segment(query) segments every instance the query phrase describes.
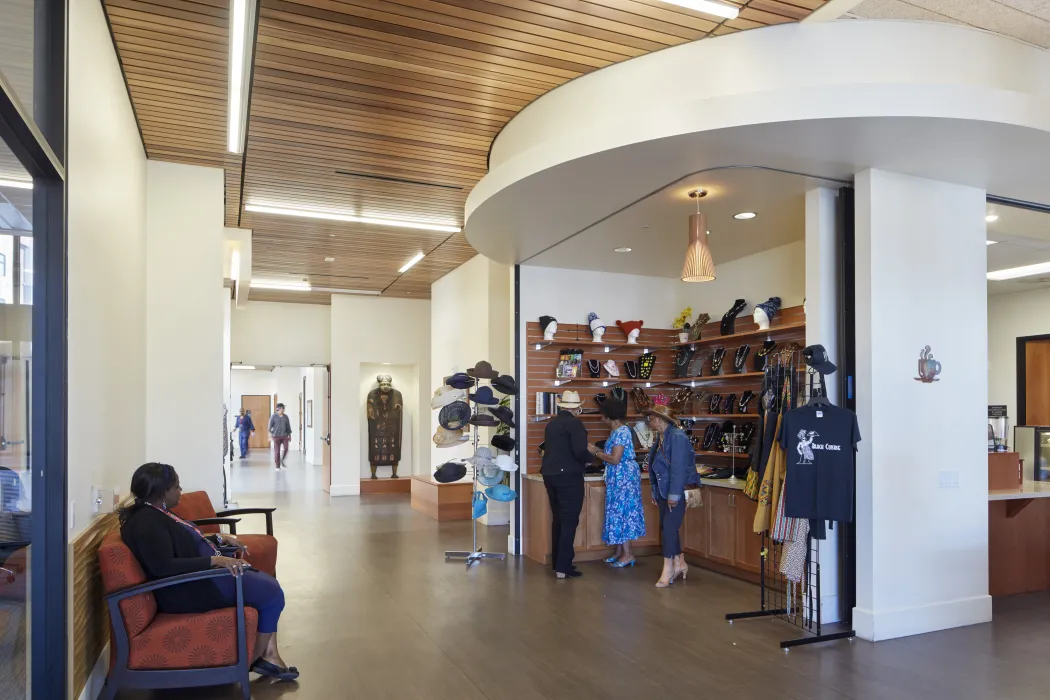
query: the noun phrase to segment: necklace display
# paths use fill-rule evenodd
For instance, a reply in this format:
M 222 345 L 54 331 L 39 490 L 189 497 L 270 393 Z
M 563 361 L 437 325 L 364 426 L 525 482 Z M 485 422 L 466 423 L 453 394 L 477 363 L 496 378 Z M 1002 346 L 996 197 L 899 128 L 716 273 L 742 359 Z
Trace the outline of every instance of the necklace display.
M 733 334 L 735 329 L 735 321 L 738 314 L 747 306 L 747 302 L 743 299 L 737 299 L 731 309 L 727 311 L 722 320 L 720 326 L 720 334 L 723 336 Z
M 633 379 L 637 379 L 639 374 L 638 365 L 637 361 L 624 361 L 624 367 L 628 378 Z
M 641 356 L 640 361 L 639 369 L 640 379 L 647 380 L 651 378 L 655 363 L 656 357 L 656 353 L 646 353 Z
M 738 373 L 743 371 L 745 367 L 747 358 L 750 352 L 750 344 L 743 344 L 737 350 L 734 359 L 734 368 Z
M 766 340 L 763 344 L 762 349 L 757 352 L 754 357 L 754 371 L 759 372 L 764 371 L 768 360 L 768 357 L 776 346 L 776 342 L 772 340 Z
M 592 359 L 588 359 L 587 362 L 589 374 L 591 378 L 600 378 L 601 366 L 600 360 Z
M 735 408 L 736 402 L 736 394 L 730 394 L 725 397 L 723 404 L 722 413 L 727 414 L 731 414 Z
M 712 374 L 719 374 L 721 367 L 726 351 L 725 347 L 720 347 L 713 352 L 712 361 Z
M 684 347 L 679 349 L 675 359 L 675 363 L 674 378 L 683 378 L 689 375 L 688 370 L 695 352 L 694 348 Z
M 738 405 L 739 413 L 743 414 L 747 413 L 748 405 L 754 397 L 754 392 L 751 390 L 747 390 L 742 395 Z
M 720 394 L 712 394 L 709 399 L 709 413 L 714 414 L 718 413 L 721 405 L 722 397 Z

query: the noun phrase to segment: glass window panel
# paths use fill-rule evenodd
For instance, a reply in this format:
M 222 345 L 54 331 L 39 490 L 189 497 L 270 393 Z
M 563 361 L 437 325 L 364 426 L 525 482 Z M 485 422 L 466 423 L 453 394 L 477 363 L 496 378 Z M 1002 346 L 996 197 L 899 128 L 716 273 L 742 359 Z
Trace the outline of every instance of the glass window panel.
M 0 305 L 0 699 L 28 697 L 28 620 L 29 556 L 31 533 L 31 480 L 28 448 L 30 405 L 30 369 L 32 353 L 32 308 L 15 302 L 27 281 L 31 300 L 32 270 L 31 178 L 17 163 L 7 146 L 0 141 L 0 266 L 0 293 L 4 303 Z M 29 261 L 29 277 L 18 274 L 16 255 L 20 251 Z M 0 41 L 0 64 L 6 57 L 7 48 Z M 0 17 L 4 17 L 8 0 L 0 0 Z
M 7 83 L 13 88 L 15 95 L 29 117 L 33 114 L 33 98 L 34 0 L 0 0 L 0 71 L 4 76 Z
M 19 302 L 28 305 L 32 305 L 33 301 L 33 239 L 30 237 L 23 236 L 18 238 L 19 244 L 19 261 L 20 287 Z

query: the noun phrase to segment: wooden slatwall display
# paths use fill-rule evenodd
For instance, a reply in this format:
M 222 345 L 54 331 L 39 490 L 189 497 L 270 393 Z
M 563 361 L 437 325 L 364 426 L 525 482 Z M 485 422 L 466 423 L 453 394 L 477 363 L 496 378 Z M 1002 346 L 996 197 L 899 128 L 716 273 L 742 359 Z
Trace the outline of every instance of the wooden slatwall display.
M 694 391 L 698 396 L 701 392 L 741 395 L 749 389 L 758 394 L 762 383 L 762 374 L 753 371 L 753 356 L 767 338 L 776 340 L 777 351 L 795 344 L 801 349 L 805 344 L 805 319 L 803 307 L 783 308 L 768 331 L 759 331 L 750 314 L 737 317 L 733 336 L 720 336 L 720 318 L 704 326 L 699 340 L 685 345 L 695 345 L 698 354 L 720 347 L 727 348 L 720 374 L 712 375 L 710 359 L 704 362 L 702 377 L 674 379 L 674 361 L 680 344 L 677 330 L 643 328 L 637 345 L 627 345 L 623 332 L 615 326 L 609 326 L 601 344 L 593 344 L 589 328 L 584 325 L 560 324 L 553 344 L 547 345 L 538 322 L 527 322 L 527 386 L 524 398 L 527 423 L 525 447 L 528 451 L 527 472 L 538 473 L 541 465 L 538 448 L 543 441 L 547 418 L 536 414 L 536 393 L 543 392 L 577 391 L 584 401 L 584 409 L 598 408 L 594 398 L 597 393 L 609 394 L 618 383 L 629 393 L 634 386 L 641 386 L 651 398 L 659 394 L 672 398 L 681 385 L 695 384 Z M 757 397 L 749 403 L 746 414 L 711 414 L 707 401 L 693 403 L 692 410 L 680 417 L 694 419 L 698 422 L 693 434 L 701 435 L 710 422 L 731 420 L 738 424 L 750 420 L 757 420 Z M 578 348 L 583 350 L 583 364 L 578 379 L 560 380 L 555 377 L 561 349 Z M 647 350 L 656 354 L 656 362 L 650 380 L 632 380 L 627 377 L 623 362 L 637 359 Z M 588 430 L 588 438 L 592 443 L 607 438 L 609 431 L 600 414 L 586 414 L 581 416 Z M 600 379 L 589 379 L 587 359 L 614 360 L 620 373 L 619 379 L 611 378 L 603 368 Z M 728 466 L 731 454 L 698 451 L 698 464 L 710 463 L 714 466 Z M 733 367 L 733 359 L 738 348 L 745 343 L 751 346 L 744 373 L 737 374 Z M 632 423 L 642 418 L 629 398 L 628 420 Z
M 115 512 L 96 518 L 89 527 L 79 534 L 71 545 L 72 553 L 72 657 L 74 698 L 80 694 L 95 664 L 109 640 L 109 617 L 103 598 L 103 589 L 97 555 L 100 544 L 107 534 L 118 527 L 118 518 Z

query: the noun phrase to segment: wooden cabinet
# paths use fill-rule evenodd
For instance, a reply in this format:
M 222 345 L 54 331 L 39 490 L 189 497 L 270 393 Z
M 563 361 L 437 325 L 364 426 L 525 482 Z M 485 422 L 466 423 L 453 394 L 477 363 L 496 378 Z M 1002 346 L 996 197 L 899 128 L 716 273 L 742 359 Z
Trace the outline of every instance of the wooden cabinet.
M 658 507 L 651 500 L 647 481 L 642 481 L 642 495 L 643 511 L 646 531 L 644 536 L 638 539 L 635 544 L 641 546 L 659 546 L 661 539 L 660 532 Z
M 761 553 L 762 539 L 760 535 L 753 532 L 753 525 L 758 504 L 741 494 L 734 495 L 731 504 L 737 517 L 736 522 L 735 551 L 735 566 L 754 573 L 759 573 L 761 569 Z
M 602 537 L 604 528 L 605 502 L 606 489 L 603 483 L 588 483 L 585 487 L 585 501 L 582 515 L 580 531 L 584 529 L 584 523 L 582 518 L 586 517 L 586 548 L 589 550 L 606 548 Z
M 699 492 L 700 506 L 696 508 L 687 509 L 682 528 L 683 548 L 688 554 L 706 558 L 708 554 L 709 520 L 709 502 L 712 489 L 703 487 Z
M 709 523 L 708 558 L 719 563 L 730 565 L 734 565 L 736 548 L 735 543 L 737 524 L 737 513 L 732 503 L 738 492 L 732 490 L 720 488 L 709 488 L 708 493 Z

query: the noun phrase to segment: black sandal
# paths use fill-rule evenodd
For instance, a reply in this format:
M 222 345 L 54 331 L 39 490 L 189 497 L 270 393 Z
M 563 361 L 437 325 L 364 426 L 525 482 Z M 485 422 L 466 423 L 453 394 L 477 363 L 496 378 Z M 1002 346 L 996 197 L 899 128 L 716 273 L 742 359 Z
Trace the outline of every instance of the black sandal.
M 274 678 L 281 681 L 290 681 L 295 680 L 300 676 L 297 667 L 291 666 L 283 668 L 273 663 L 260 658 L 253 663 L 249 670 L 262 676 Z

